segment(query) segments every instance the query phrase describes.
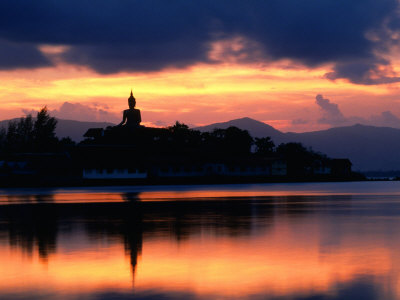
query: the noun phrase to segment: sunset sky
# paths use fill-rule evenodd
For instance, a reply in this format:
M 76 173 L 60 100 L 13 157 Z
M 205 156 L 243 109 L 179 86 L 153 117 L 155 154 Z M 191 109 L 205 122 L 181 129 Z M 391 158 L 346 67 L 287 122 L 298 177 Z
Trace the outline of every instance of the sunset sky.
M 166 127 L 177 120 L 195 126 L 244 117 L 250 117 L 267 123 L 283 131 L 307 131 L 359 123 L 400 128 L 400 13 L 399 0 L 229 0 L 178 0 L 174 1 L 156 0 L 99 0 L 95 1 L 77 0 L 1 0 L 0 5 L 0 119 L 18 118 L 47 105 L 52 115 L 65 119 L 119 122 L 122 116 L 121 111 L 127 107 L 127 99 L 132 88 L 145 125 Z

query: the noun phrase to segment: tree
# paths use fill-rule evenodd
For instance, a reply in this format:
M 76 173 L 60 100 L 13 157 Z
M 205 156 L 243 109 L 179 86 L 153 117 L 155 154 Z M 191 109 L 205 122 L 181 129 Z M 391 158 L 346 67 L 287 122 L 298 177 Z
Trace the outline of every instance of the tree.
M 35 121 L 31 115 L 21 118 L 17 121 L 10 121 L 8 124 L 7 130 L 2 129 L 0 133 L 0 148 L 4 151 L 11 153 L 18 152 L 34 152 L 53 151 L 57 149 L 58 144 L 58 140 L 55 135 L 55 131 L 57 120 L 49 115 L 46 106 L 39 111 Z
M 273 141 L 272 141 L 270 137 L 264 137 L 262 138 L 255 138 L 255 144 L 256 148 L 255 152 L 258 154 L 263 155 L 271 155 L 274 151 L 275 145 Z
M 1 127 L 0 130 L 0 151 L 3 151 L 5 147 L 6 143 L 7 132 L 5 128 L 3 127 Z
M 170 133 L 170 137 L 171 137 L 170 141 L 172 145 L 168 146 L 175 151 L 186 151 L 189 149 L 198 148 L 201 141 L 201 136 L 200 132 L 196 130 L 190 129 L 188 125 L 187 125 L 178 121 L 172 126 L 166 127 Z
M 55 129 L 57 124 L 57 120 L 53 117 L 50 117 L 46 106 L 38 112 L 36 120 L 34 124 L 33 133 L 32 131 L 35 150 L 40 151 L 44 151 L 53 150 L 56 145 L 58 140 L 55 135 Z
M 231 126 L 226 129 L 225 134 L 224 142 L 225 142 L 228 150 L 233 153 L 249 154 L 254 141 L 253 139 L 247 130 L 242 130 L 236 127 L 232 126 Z
M 253 139 L 247 130 L 242 130 L 236 127 L 232 126 L 225 129 L 215 129 L 211 133 L 207 134 L 208 133 L 203 134 L 203 138 L 208 149 L 214 152 L 218 152 L 228 154 L 249 154 L 253 143 Z
M 25 118 L 21 118 L 17 124 L 16 133 L 19 145 L 19 147 L 23 147 L 31 149 L 32 148 L 33 128 L 34 123 L 31 115 L 27 115 Z
M 176 121 L 176 123 L 172 126 L 168 126 L 167 129 L 173 133 L 180 132 L 186 132 L 190 130 L 188 126 L 189 125 L 187 125 L 183 123 L 178 122 L 180 121 Z
M 286 160 L 288 164 L 288 174 L 297 176 L 304 175 L 308 173 L 312 173 L 312 170 L 315 165 L 327 160 L 328 158 L 324 155 L 320 153 L 315 152 L 310 149 L 305 148 L 301 143 L 295 143 L 291 142 L 293 143 L 280 144 L 276 150 L 277 154 L 283 156 Z
M 7 129 L 5 147 L 6 151 L 15 151 L 17 147 L 17 122 L 15 121 L 11 121 L 8 123 L 8 127 Z
M 31 151 L 32 146 L 32 142 L 33 120 L 30 114 L 23 118 L 18 121 L 9 121 L 7 131 L 3 132 L 3 148 L 7 151 L 12 152 Z

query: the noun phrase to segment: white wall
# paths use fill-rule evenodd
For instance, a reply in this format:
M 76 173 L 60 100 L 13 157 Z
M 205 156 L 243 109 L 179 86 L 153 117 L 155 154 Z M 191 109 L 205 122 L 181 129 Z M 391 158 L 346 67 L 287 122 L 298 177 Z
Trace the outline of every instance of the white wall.
M 129 172 L 128 169 L 92 169 L 86 168 L 88 169 L 83 169 L 83 178 L 86 179 L 136 179 L 147 178 L 147 172 L 139 172 L 139 170 L 134 168 L 133 172 Z

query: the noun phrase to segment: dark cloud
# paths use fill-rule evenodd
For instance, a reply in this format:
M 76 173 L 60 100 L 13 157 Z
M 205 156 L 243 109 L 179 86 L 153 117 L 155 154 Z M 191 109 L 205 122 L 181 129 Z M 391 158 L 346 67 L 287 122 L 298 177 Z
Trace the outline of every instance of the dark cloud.
M 153 47 L 148 48 L 147 46 L 139 45 L 136 46 L 128 45 L 122 47 L 98 46 L 77 46 L 72 48 L 62 55 L 64 60 L 70 63 L 88 66 L 103 74 L 120 72 L 121 71 L 155 71 L 169 66 L 178 67 L 184 67 L 201 61 L 205 62 L 209 60 L 206 56 L 207 51 L 205 51 L 206 45 L 194 42 L 177 41 L 173 45 L 172 43 L 160 44 L 160 49 Z
M 397 12 L 398 0 L 326 0 L 322 1 L 302 0 L 227 0 L 177 0 L 173 1 L 157 0 L 99 0 L 95 1 L 79 0 L 38 1 L 30 0 L 2 0 L 0 4 L 0 38 L 18 43 L 27 43 L 33 47 L 42 44 L 70 46 L 60 57 L 70 63 L 88 66 L 101 73 L 110 73 L 124 71 L 153 71 L 168 67 L 186 67 L 198 62 L 218 63 L 218 59 L 210 58 L 209 53 L 214 42 L 242 37 L 246 41 L 240 50 L 230 51 L 229 55 L 239 56 L 239 61 L 259 61 L 266 62 L 287 59 L 312 67 L 331 62 L 335 68 L 326 77 L 332 79 L 345 78 L 360 84 L 377 84 L 399 81 L 397 76 L 380 71 L 380 66 L 391 64 L 381 57 L 395 41 L 389 32 L 400 28 Z
M 386 75 L 386 72 L 381 70 L 380 67 L 385 66 L 389 66 L 390 64 L 387 60 L 374 58 L 370 58 L 357 62 L 343 62 L 337 63 L 334 67 L 333 72 L 327 73 L 326 76 L 329 79 L 334 80 L 342 78 L 347 79 L 354 83 L 359 84 L 370 85 L 400 82 L 400 77 L 394 76 L 390 76 Z
M 0 39 L 0 70 L 6 70 L 18 68 L 36 68 L 40 67 L 51 66 L 51 63 L 35 46 L 28 43 L 15 43 L 6 41 Z

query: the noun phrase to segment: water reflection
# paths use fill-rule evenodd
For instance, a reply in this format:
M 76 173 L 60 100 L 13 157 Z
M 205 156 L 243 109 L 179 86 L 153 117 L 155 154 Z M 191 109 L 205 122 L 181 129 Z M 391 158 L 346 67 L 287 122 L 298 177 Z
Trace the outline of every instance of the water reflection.
M 76 203 L 60 203 L 48 196 L 29 204 L 3 205 L 0 212 L 0 298 L 37 299 L 206 299 L 214 298 L 283 299 L 400 299 L 399 281 L 400 259 L 398 252 L 400 244 L 400 196 L 334 196 L 266 196 L 211 198 L 204 202 L 200 198 L 189 201 L 141 201 L 141 195 L 131 191 L 113 196 L 121 201 Z

